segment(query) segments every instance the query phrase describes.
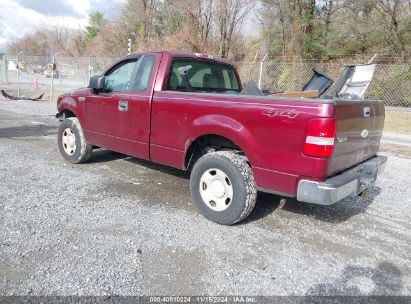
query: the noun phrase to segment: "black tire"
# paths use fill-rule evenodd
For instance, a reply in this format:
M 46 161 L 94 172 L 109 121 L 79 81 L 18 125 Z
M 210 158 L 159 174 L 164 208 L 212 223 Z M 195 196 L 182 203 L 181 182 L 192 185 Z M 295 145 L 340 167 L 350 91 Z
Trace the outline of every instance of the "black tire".
M 199 159 L 195 164 L 192 170 L 190 178 L 190 187 L 192 196 L 195 204 L 202 215 L 214 222 L 225 225 L 232 225 L 246 218 L 252 211 L 255 205 L 257 196 L 257 191 L 252 171 L 246 160 L 239 155 L 228 151 L 220 151 L 206 154 Z M 207 171 L 212 172 L 214 168 L 222 171 L 229 179 L 228 183 L 232 190 L 232 198 L 225 210 L 217 211 L 212 209 L 209 204 L 203 200 L 201 192 L 201 181 L 202 177 Z
M 58 134 L 58 146 L 61 154 L 68 162 L 76 164 L 85 162 L 89 160 L 92 154 L 93 149 L 93 145 L 86 142 L 83 131 L 79 122 L 77 118 L 71 117 L 62 121 L 59 127 Z M 67 137 L 68 132 L 70 133 L 70 137 L 74 138 L 74 146 L 68 146 L 63 137 Z

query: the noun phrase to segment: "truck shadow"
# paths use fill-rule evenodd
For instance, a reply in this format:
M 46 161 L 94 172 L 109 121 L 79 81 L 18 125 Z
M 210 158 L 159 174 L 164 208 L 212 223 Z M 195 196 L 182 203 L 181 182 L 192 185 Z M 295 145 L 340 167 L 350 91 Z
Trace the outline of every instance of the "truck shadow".
M 244 224 L 262 219 L 268 216 L 274 212 L 280 205 L 281 201 L 283 198 L 280 196 L 268 193 L 258 191 L 257 201 L 255 207 L 251 214 L 243 221 L 239 223 L 239 225 Z
M 373 202 L 375 198 L 380 194 L 382 188 L 376 187 L 370 191 L 368 198 L 363 199 L 356 197 L 348 198 L 329 206 L 311 204 L 300 202 L 292 198 L 285 198 L 285 203 L 281 209 L 290 212 L 305 215 L 313 218 L 319 220 L 332 223 L 339 223 L 344 222 L 353 216 L 357 215 L 366 211 Z M 275 211 L 280 205 L 282 197 L 277 195 L 266 193 L 258 192 L 257 204 L 251 215 L 247 218 L 245 222 L 255 221 L 263 218 Z
M 119 153 L 103 149 L 96 149 L 93 151 L 93 155 L 89 163 L 101 163 L 113 161 L 118 160 L 123 160 L 150 170 L 157 171 L 168 174 L 178 177 L 188 179 L 189 177 L 189 173 L 175 168 L 145 160 L 132 157 Z
M 349 265 L 345 267 L 340 277 L 332 283 L 322 283 L 316 285 L 307 291 L 306 296 L 363 296 L 399 296 L 403 288 L 402 275 L 400 269 L 393 264 L 388 262 L 381 262 L 376 268 L 370 267 L 364 267 L 355 265 Z M 304 301 L 304 303 L 314 303 L 316 302 Z M 402 302 L 393 301 L 396 303 L 400 303 Z
M 369 196 L 363 199 L 357 196 L 344 199 L 332 205 L 326 206 L 311 204 L 300 202 L 294 199 L 288 199 L 282 210 L 284 210 L 300 214 L 307 215 L 319 220 L 332 223 L 339 223 L 347 221 L 351 217 L 365 212 L 375 199 L 381 193 L 381 188 L 375 187 L 369 191 Z
M 366 211 L 373 202 L 376 197 L 380 194 L 381 188 L 375 187 L 370 192 L 368 198 L 364 199 L 357 197 L 348 198 L 329 206 L 326 206 L 304 203 L 291 198 L 284 198 L 285 202 L 281 209 L 293 213 L 309 216 L 318 220 L 333 223 L 339 223 L 344 222 L 353 216 L 357 215 Z M 90 162 L 94 163 L 111 162 L 109 161 L 121 160 L 155 171 L 157 171 L 177 177 L 188 181 L 190 176 L 188 172 L 152 162 L 131 157 L 123 154 L 102 149 L 98 149 L 93 152 L 93 156 Z M 248 223 L 262 219 L 273 213 L 279 207 L 283 197 L 276 195 L 262 192 L 258 192 L 256 207 L 248 218 L 239 224 Z
M 129 156 L 119 153 L 113 151 L 105 150 L 97 148 L 93 150 L 92 159 L 88 162 L 91 163 L 102 163 L 119 160 L 128 158 Z

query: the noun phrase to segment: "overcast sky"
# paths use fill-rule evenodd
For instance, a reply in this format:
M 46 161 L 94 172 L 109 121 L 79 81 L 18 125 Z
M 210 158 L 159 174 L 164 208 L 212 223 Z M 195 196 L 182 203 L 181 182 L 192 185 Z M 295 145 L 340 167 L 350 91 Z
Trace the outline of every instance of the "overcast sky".
M 25 34 L 33 32 L 42 27 L 49 26 L 64 25 L 76 29 L 83 28 L 87 23 L 89 11 L 98 10 L 106 14 L 110 15 L 110 11 L 122 5 L 127 0 L 0 0 L 0 47 L 5 46 L 6 43 L 12 39 L 25 36 Z

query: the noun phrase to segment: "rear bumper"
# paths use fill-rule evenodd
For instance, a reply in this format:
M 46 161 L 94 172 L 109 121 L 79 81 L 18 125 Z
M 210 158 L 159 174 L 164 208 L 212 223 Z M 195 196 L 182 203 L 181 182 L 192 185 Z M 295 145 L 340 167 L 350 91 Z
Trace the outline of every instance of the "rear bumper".
M 329 178 L 323 182 L 319 182 L 307 180 L 300 180 L 298 184 L 297 195 L 297 200 L 310 203 L 324 205 L 331 205 L 347 197 L 358 194 L 368 189 L 373 186 L 378 176 L 382 173 L 385 168 L 387 157 L 383 156 L 376 156 L 349 169 Z

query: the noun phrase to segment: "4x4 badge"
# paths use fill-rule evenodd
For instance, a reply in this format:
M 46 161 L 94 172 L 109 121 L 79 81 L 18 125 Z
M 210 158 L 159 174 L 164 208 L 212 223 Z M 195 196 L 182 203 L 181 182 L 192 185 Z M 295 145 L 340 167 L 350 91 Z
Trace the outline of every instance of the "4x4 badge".
M 292 119 L 296 118 L 299 114 L 300 113 L 294 110 L 295 109 L 287 110 L 269 109 L 265 109 L 267 110 L 262 111 L 262 115 L 264 115 L 270 117 L 286 117 Z

